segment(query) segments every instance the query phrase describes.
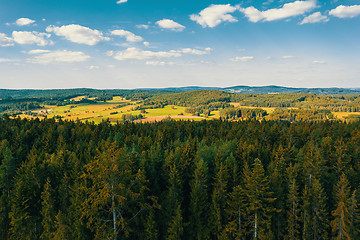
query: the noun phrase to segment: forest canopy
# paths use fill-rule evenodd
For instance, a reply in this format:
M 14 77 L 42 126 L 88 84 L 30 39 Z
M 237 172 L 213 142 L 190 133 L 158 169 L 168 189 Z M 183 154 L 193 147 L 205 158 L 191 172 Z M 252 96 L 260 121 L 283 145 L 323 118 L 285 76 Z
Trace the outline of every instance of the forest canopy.
M 240 239 L 337 239 L 341 236 L 359 239 L 360 122 L 345 123 L 338 121 L 304 122 L 246 120 L 233 122 L 219 120 L 194 122 L 188 121 L 164 121 L 152 123 L 138 123 L 126 122 L 113 125 L 107 120 L 99 124 L 49 119 L 29 120 L 4 116 L 0 122 L 0 239 Z

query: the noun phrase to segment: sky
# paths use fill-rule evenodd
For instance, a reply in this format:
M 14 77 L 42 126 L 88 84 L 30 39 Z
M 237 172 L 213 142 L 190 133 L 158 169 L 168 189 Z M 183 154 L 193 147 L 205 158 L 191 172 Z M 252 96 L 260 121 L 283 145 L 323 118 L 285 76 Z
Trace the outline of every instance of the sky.
M 340 87 L 351 88 L 360 87 L 360 0 L 269 0 L 263 1 L 179 0 L 24 0 L 0 0 L 0 89 L 25 89 L 80 88 L 117 89 L 152 88 L 190 86 L 203 86 L 224 87 L 242 85 L 254 86 L 277 85 L 291 87 Z

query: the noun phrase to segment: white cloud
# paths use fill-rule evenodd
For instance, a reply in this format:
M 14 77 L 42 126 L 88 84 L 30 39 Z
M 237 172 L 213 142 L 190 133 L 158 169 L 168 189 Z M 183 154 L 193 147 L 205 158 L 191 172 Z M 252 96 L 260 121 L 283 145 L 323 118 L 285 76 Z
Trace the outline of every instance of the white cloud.
M 9 59 L 0 58 L 0 63 L 5 63 L 14 62 L 17 60 Z
M 149 27 L 149 25 L 143 24 L 139 25 L 136 25 L 136 27 L 142 29 L 140 28 L 144 29 L 148 29 Z
M 115 3 L 120 4 L 128 2 L 128 0 L 120 0 Z
M 235 62 L 240 62 L 238 61 L 243 62 L 247 62 L 254 59 L 254 57 L 252 56 L 246 56 L 240 57 L 236 56 L 235 58 L 231 59 L 231 60 Z
M 65 25 L 60 27 L 52 26 L 47 27 L 46 30 L 48 32 L 53 32 L 58 36 L 62 36 L 66 39 L 70 41 L 75 43 L 84 44 L 92 46 L 97 44 L 101 41 L 107 41 L 111 39 L 103 36 L 103 33 L 97 30 L 90 29 L 90 28 L 75 24 L 70 24 L 72 25 Z
M 319 12 L 316 12 L 304 18 L 302 22 L 299 24 L 313 23 L 328 22 L 329 20 L 329 18 L 328 17 L 323 15 Z
M 316 1 L 314 0 L 310 0 L 306 1 L 297 1 L 290 3 L 284 4 L 281 8 L 277 8 L 271 9 L 264 11 L 260 11 L 257 9 L 253 7 L 244 8 L 240 8 L 240 11 L 244 13 L 249 20 L 249 21 L 253 22 L 257 22 L 262 20 L 265 21 L 273 21 L 301 15 L 312 10 L 317 7 L 316 6 Z
M 55 51 L 52 51 L 44 53 L 39 54 L 33 58 L 27 59 L 28 62 L 41 64 L 60 63 L 67 63 L 82 62 L 86 61 L 90 59 L 90 56 L 87 55 L 82 52 L 76 52 L 65 50 L 59 50 Z
M 295 58 L 295 56 L 287 55 L 281 57 L 284 59 L 290 59 Z
M 29 25 L 35 22 L 34 20 L 27 18 L 20 18 L 18 19 L 17 19 L 15 23 L 19 26 L 24 26 Z
M 157 52 L 151 51 L 145 51 L 141 49 L 132 47 L 130 48 L 125 49 L 127 50 L 116 52 L 110 51 L 106 52 L 107 56 L 112 56 L 115 58 L 113 59 L 122 60 L 145 60 L 157 58 L 163 58 L 180 57 L 184 54 L 203 55 L 208 54 L 213 50 L 210 48 L 206 48 L 203 50 L 194 49 L 188 48 L 184 48 L 179 50 L 161 51 Z
M 183 31 L 185 28 L 186 27 L 172 20 L 168 19 L 163 19 L 156 22 L 157 25 L 162 28 L 167 29 L 174 31 Z
M 117 52 L 109 51 L 105 54 L 108 56 L 112 56 L 116 59 L 121 61 L 122 60 L 145 60 L 157 58 L 163 58 L 180 57 L 184 54 L 203 55 L 208 54 L 213 50 L 210 48 L 206 48 L 203 50 L 194 49 L 190 48 L 185 48 L 178 50 L 171 50 L 167 52 L 163 51 L 157 52 L 149 51 L 145 51 L 141 49 L 132 47 L 133 48 L 127 48 L 126 50 Z
M 176 64 L 173 62 L 156 61 L 155 61 L 147 61 L 146 63 L 147 65 L 158 66 L 167 66 L 165 65 L 172 66 Z
M 0 46 L 11 46 L 15 45 L 13 43 L 13 39 L 9 37 L 7 37 L 7 35 L 3 33 L 0 33 Z
M 320 60 L 315 60 L 311 63 L 316 64 L 324 64 L 327 62 Z
M 12 36 L 15 42 L 19 44 L 35 44 L 39 46 L 44 46 L 53 44 L 54 43 L 50 40 L 46 40 L 51 37 L 51 34 L 43 33 L 39 33 L 35 31 L 30 32 L 28 31 L 13 31 Z
M 92 65 L 90 66 L 88 66 L 87 69 L 91 70 L 95 70 L 100 69 L 100 66 Z
M 183 54 L 180 53 L 171 51 L 170 52 L 160 51 L 161 52 L 146 51 L 136 48 L 127 48 L 126 50 L 122 51 L 120 51 L 114 54 L 114 58 L 117 60 L 145 60 L 155 58 L 162 58 L 179 57 Z
M 52 52 L 50 50 L 36 49 L 35 50 L 31 50 L 27 52 L 24 53 L 31 54 L 40 54 Z
M 134 34 L 131 32 L 123 30 L 115 30 L 111 32 L 111 35 L 114 35 L 124 37 L 126 38 L 126 41 L 131 42 L 139 42 L 143 40 L 143 38 Z
M 230 13 L 236 12 L 235 11 L 239 8 L 231 6 L 230 4 L 225 4 L 227 5 L 211 5 L 208 7 L 204 9 L 198 14 L 194 14 L 190 15 L 190 19 L 197 22 L 199 24 L 204 28 L 206 27 L 210 27 L 212 28 L 218 25 L 223 22 L 237 22 L 237 19 L 233 17 Z
M 149 47 L 150 45 L 150 43 L 146 41 L 142 43 L 145 45 L 143 46 Z
M 210 48 L 206 48 L 205 50 L 201 50 L 188 48 L 183 48 L 183 49 L 176 51 L 177 50 L 172 50 L 173 52 L 177 52 L 187 54 L 200 55 L 204 55 L 208 54 L 213 50 Z
M 110 56 L 109 57 L 114 55 L 114 51 L 107 51 L 106 54 L 106 56 Z
M 360 5 L 356 5 L 348 6 L 341 5 L 336 8 L 330 11 L 329 14 L 336 17 L 341 18 L 352 18 L 360 15 Z

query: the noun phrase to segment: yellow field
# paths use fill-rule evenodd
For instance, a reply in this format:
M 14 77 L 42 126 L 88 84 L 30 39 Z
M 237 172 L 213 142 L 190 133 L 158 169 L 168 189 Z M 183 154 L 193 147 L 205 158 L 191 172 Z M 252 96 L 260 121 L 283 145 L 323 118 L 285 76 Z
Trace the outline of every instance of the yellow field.
M 132 102 L 120 97 L 114 97 L 114 99 L 105 103 L 91 104 L 71 104 L 63 106 L 58 106 L 44 105 L 43 108 L 32 112 L 37 113 L 39 118 L 48 117 L 46 118 L 60 117 L 64 120 L 74 120 L 87 121 L 97 123 L 99 123 L 104 120 L 108 119 L 113 123 L 115 123 L 122 120 L 124 114 L 128 114 L 137 115 L 142 114 L 145 118 L 139 121 L 158 121 L 169 117 L 178 120 L 201 120 L 205 118 L 201 117 L 195 117 L 185 112 L 186 108 L 180 106 L 168 105 L 163 108 L 151 109 L 146 109 L 144 114 L 139 110 L 134 109 L 140 105 L 136 102 Z M 217 111 L 211 113 L 211 115 L 208 119 L 218 118 L 219 112 Z M 18 116 L 22 118 L 27 118 L 31 119 L 36 117 L 29 115 L 23 114 Z M 85 96 L 81 96 L 71 99 L 74 101 L 80 101 Z M 122 103 L 128 103 L 129 105 L 122 107 L 118 106 Z
M 243 106 L 239 104 L 241 103 L 230 103 L 230 105 L 231 105 L 238 108 L 244 108 L 255 109 L 259 108 L 265 110 L 268 114 L 269 112 L 269 114 L 274 112 L 276 108 L 274 107 L 257 107 Z M 296 109 L 294 108 L 287 108 L 290 109 Z
M 346 117 L 350 115 L 359 115 L 360 117 L 360 113 L 358 112 L 333 112 L 332 111 L 333 115 L 335 115 L 337 119 L 341 120 L 345 120 L 345 116 Z
M 70 99 L 70 101 L 80 101 L 84 99 L 85 98 L 87 97 L 85 96 L 80 96 Z

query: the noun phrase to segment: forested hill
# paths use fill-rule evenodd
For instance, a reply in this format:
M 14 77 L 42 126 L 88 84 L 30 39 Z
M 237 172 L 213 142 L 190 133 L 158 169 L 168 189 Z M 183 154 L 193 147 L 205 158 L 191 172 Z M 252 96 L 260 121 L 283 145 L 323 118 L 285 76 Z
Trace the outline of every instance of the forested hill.
M 0 89 L 0 99 L 14 99 L 35 98 L 58 99 L 67 99 L 79 96 L 98 97 L 102 95 L 107 96 L 105 95 L 112 96 L 119 96 L 126 97 L 130 95 L 132 96 L 136 95 L 137 96 L 145 96 L 157 94 L 168 93 L 172 91 L 166 90 L 144 90 L 136 89 L 132 90 L 120 89 L 106 89 L 106 90 L 86 88 L 77 88 L 75 89 L 52 89 L 44 90 L 26 89 L 20 90 L 4 89 Z
M 322 95 L 337 95 L 360 94 L 360 89 L 334 88 L 293 88 L 277 86 L 264 86 L 260 87 L 240 86 L 236 86 L 223 88 L 215 87 L 209 87 L 189 86 L 187 87 L 157 88 L 141 89 L 93 89 L 89 88 L 67 89 L 34 90 L 30 89 L 18 90 L 0 89 L 0 99 L 17 98 L 70 98 L 82 95 L 90 96 L 89 97 L 102 95 L 122 96 L 124 97 L 135 94 L 152 95 L 177 92 L 183 92 L 201 90 L 215 90 L 235 93 L 262 94 L 287 93 L 304 93 Z
M 289 87 L 273 86 L 251 87 L 247 86 L 235 86 L 233 87 L 223 88 L 223 90 L 238 93 L 244 93 L 263 94 L 286 93 L 305 93 L 321 95 L 328 95 L 349 94 L 360 94 L 360 91 L 355 89 L 339 88 L 293 88 Z
M 143 124 L 125 123 L 112 125 L 108 122 L 96 124 L 48 119 L 42 120 L 12 119 L 6 116 L 0 119 L 0 239 L 75 239 L 79 240 L 100 239 L 160 239 L 255 239 L 310 239 L 359 239 L 360 219 L 359 199 L 360 189 L 360 122 L 347 123 L 325 121 L 316 123 L 277 121 L 243 121 L 233 122 L 216 120 L 196 122 L 184 121 L 166 121 Z M 348 238 L 338 238 L 341 234 Z
M 279 93 L 277 94 L 284 93 L 302 93 L 322 95 L 327 95 L 350 94 L 360 94 L 360 89 L 338 88 L 298 88 L 286 87 L 270 85 L 271 86 L 262 86 L 258 87 L 250 86 L 235 86 L 223 88 L 209 87 L 202 87 L 194 86 L 174 88 L 166 88 L 162 90 L 179 91 L 184 91 L 207 90 L 219 90 L 223 91 L 236 93 L 253 94 L 272 94 Z

